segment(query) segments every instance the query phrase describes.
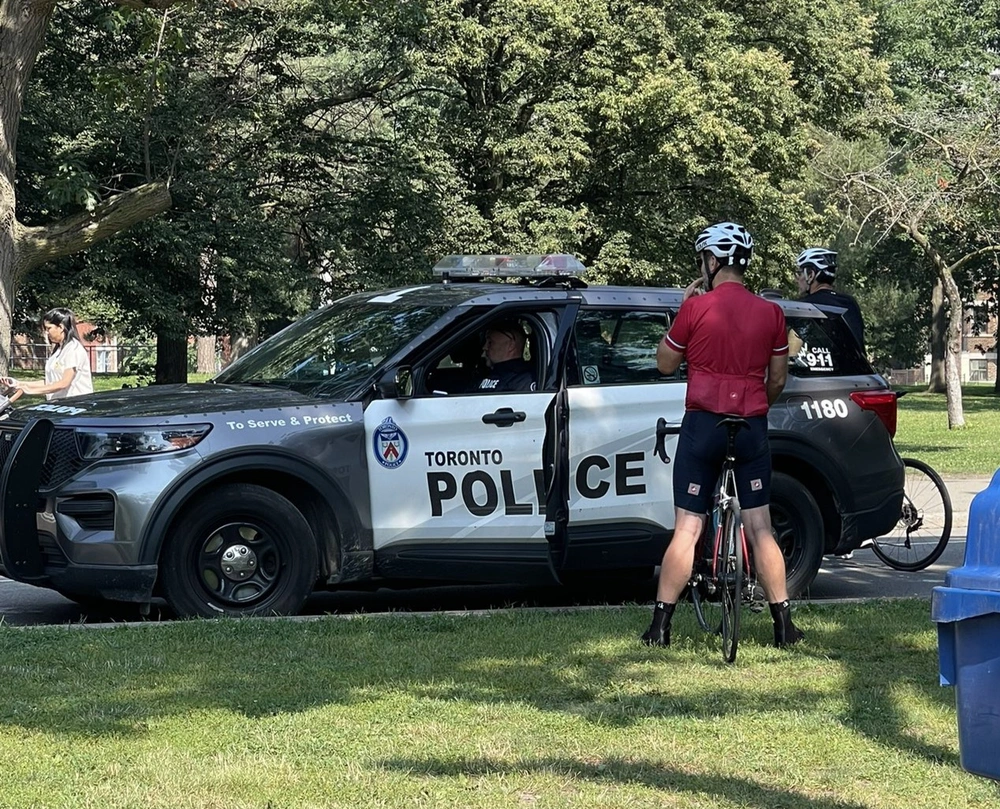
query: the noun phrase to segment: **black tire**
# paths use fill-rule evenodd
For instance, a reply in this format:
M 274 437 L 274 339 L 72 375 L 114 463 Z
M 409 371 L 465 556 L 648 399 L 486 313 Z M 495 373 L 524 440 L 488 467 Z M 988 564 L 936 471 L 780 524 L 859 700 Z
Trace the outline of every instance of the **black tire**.
M 701 536 L 696 545 L 692 579 L 685 591 L 693 605 L 697 622 L 703 631 L 713 634 L 721 634 L 721 619 L 717 614 L 720 604 L 712 572 L 712 565 L 714 558 L 715 531 L 713 527 L 713 515 L 709 514 Z
M 890 534 L 872 539 L 872 550 L 879 559 L 896 570 L 914 572 L 922 570 L 934 563 L 944 551 L 950 538 L 953 514 L 951 499 L 944 482 L 932 467 L 918 459 L 904 458 L 905 473 L 904 494 L 900 518 Z
M 723 519 L 721 540 L 716 561 L 716 573 L 721 599 L 721 627 L 723 660 L 729 663 L 734 663 L 737 655 L 740 627 L 740 616 L 743 586 L 744 560 L 740 523 L 735 510 L 728 508 Z
M 773 532 L 784 557 L 788 594 L 790 598 L 798 597 L 811 585 L 819 570 L 824 552 L 824 532 L 822 515 L 816 502 L 807 488 L 788 474 L 775 472 L 772 477 L 770 512 Z
M 290 501 L 267 488 L 249 484 L 227 484 L 204 494 L 184 510 L 185 514 L 172 531 L 162 551 L 160 567 L 163 595 L 180 617 L 251 616 L 294 614 L 298 612 L 315 585 L 318 575 L 318 548 L 313 532 L 301 513 Z

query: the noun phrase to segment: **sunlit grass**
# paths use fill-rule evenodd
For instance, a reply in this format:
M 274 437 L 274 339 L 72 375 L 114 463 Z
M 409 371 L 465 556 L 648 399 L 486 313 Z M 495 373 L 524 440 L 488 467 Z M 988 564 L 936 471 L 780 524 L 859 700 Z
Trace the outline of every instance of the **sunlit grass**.
M 147 384 L 146 379 L 131 375 L 103 374 L 94 374 L 92 378 L 95 392 L 121 389 L 125 386 L 130 387 L 136 387 Z M 188 374 L 187 381 L 191 383 L 205 382 L 213 378 L 215 374 L 193 372 Z M 44 379 L 44 373 L 40 371 L 17 371 L 16 378 L 25 380 Z
M 936 641 L 926 601 L 802 607 L 796 614 L 809 639 L 793 651 L 769 647 L 770 621 L 766 615 L 749 615 L 737 666 L 723 665 L 717 639 L 699 632 L 688 608 L 679 610 L 671 650 L 650 650 L 636 641 L 648 618 L 647 608 L 551 613 L 512 610 L 491 616 L 393 616 L 307 621 L 203 621 L 111 629 L 0 627 L 0 793 L 2 806 L 187 807 L 525 806 L 590 807 L 923 807 L 992 805 L 998 793 L 990 782 L 964 773 L 958 763 L 954 694 L 937 685 Z
M 943 474 L 966 475 L 992 475 L 1000 466 L 1000 397 L 993 393 L 993 385 L 963 387 L 963 408 L 966 425 L 963 429 L 949 430 L 945 394 L 929 394 L 924 387 L 902 388 L 908 392 L 899 402 L 898 425 L 895 442 L 900 454 L 924 460 Z

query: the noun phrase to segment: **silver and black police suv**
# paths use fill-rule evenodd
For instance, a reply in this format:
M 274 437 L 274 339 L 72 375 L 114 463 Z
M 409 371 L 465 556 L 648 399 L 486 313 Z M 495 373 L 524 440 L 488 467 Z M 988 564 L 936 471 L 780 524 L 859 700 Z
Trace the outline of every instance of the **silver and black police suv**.
M 653 453 L 657 420 L 681 421 L 686 387 L 684 369 L 666 378 L 656 371 L 655 349 L 681 304 L 682 290 L 587 286 L 579 279 L 583 267 L 570 255 L 542 256 L 451 256 L 438 264 L 434 283 L 349 296 L 307 316 L 246 354 L 210 383 L 132 389 L 20 406 L 0 419 L 1 511 L 0 558 L 5 575 L 77 598 L 146 602 L 160 596 L 182 616 L 294 614 L 314 589 L 348 587 L 379 580 L 535 583 L 651 575 L 673 533 L 671 465 Z M 772 515 L 793 596 L 811 584 L 824 554 L 845 553 L 894 526 L 900 514 L 904 469 L 893 444 L 897 396 L 868 364 L 837 311 L 782 300 L 790 338 L 789 383 L 768 417 L 774 469 Z M 481 386 L 492 372 L 483 346 L 491 325 L 501 321 L 517 345 L 529 385 L 505 391 Z M 665 437 L 668 459 L 676 436 Z

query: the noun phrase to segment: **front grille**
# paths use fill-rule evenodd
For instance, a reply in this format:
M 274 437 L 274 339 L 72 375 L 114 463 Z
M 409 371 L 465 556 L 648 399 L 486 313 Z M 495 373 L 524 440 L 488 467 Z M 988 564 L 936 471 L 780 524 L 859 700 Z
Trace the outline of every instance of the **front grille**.
M 80 456 L 74 430 L 66 428 L 55 428 L 53 432 L 39 483 L 40 490 L 51 490 L 59 487 L 86 466 L 86 462 Z M 23 427 L 5 426 L 0 428 L 0 468 L 6 465 L 15 442 Z
M 45 463 L 43 467 L 40 483 L 40 489 L 55 489 L 79 472 L 86 464 L 80 456 L 74 431 L 70 429 L 61 429 L 57 428 L 53 432 Z
M 19 427 L 4 427 L 0 429 L 0 469 L 5 465 L 9 457 L 14 444 L 21 430 Z

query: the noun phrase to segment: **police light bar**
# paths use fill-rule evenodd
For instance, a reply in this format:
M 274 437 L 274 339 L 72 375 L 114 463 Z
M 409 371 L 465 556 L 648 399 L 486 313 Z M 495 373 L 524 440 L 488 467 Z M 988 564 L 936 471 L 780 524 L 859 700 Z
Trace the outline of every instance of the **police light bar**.
M 433 268 L 434 274 L 445 277 L 520 277 L 581 276 L 586 270 L 585 266 L 571 254 L 551 254 L 549 255 L 454 255 L 443 258 Z

